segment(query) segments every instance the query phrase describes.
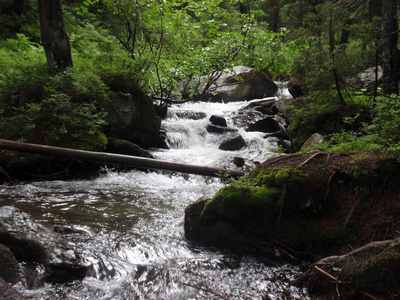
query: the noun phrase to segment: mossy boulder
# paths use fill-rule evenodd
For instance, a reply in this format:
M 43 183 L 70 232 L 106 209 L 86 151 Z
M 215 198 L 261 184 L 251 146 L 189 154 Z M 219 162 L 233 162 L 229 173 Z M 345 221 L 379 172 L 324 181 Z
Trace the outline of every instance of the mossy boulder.
M 341 250 L 343 246 L 350 244 L 356 246 L 374 239 L 393 237 L 400 226 L 398 215 L 400 204 L 398 197 L 400 189 L 397 183 L 400 178 L 399 163 L 394 157 L 385 156 L 379 157 L 369 153 L 329 153 L 317 151 L 304 154 L 282 156 L 264 162 L 248 175 L 234 182 L 222 189 L 211 199 L 205 202 L 197 218 L 195 226 L 199 226 L 210 233 L 208 244 L 212 244 L 214 225 L 222 222 L 230 225 L 240 234 L 241 238 L 254 244 L 273 244 L 277 241 L 290 249 L 295 249 L 296 255 L 311 253 L 317 256 L 329 255 Z M 195 230 L 186 231 L 186 237 L 196 243 Z M 194 227 L 189 223 L 196 219 L 188 207 L 185 214 L 191 214 L 191 218 L 185 228 Z M 232 248 L 230 244 L 226 248 Z
M 360 129 L 362 123 L 367 123 L 371 122 L 371 114 L 368 107 L 361 105 L 348 105 L 343 107 L 325 108 L 318 107 L 311 103 L 305 102 L 297 113 L 289 109 L 285 109 L 286 116 L 290 119 L 288 130 L 289 135 L 292 142 L 292 147 L 295 151 L 299 150 L 309 137 L 316 133 L 318 133 L 323 136 L 339 132 L 343 130 L 352 130 L 354 131 Z M 354 119 L 353 120 L 352 124 L 344 122 L 345 117 Z

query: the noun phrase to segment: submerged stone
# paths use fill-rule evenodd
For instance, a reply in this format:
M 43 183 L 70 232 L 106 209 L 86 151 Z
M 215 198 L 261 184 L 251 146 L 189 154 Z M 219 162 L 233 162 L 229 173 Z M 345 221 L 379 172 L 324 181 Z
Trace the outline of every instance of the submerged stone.
M 83 279 L 86 275 L 90 268 L 89 264 L 85 263 L 78 253 L 74 250 L 73 246 L 61 237 L 49 229 L 37 223 L 28 215 L 17 208 L 9 206 L 0 207 L 0 243 L 9 248 L 18 261 L 31 262 L 45 267 L 44 281 L 62 283 Z

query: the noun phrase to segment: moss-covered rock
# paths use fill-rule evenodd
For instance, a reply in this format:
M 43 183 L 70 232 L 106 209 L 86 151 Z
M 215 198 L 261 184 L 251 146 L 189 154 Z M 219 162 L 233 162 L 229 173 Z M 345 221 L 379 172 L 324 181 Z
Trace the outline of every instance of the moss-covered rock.
M 362 123 L 366 123 L 371 122 L 371 115 L 367 106 L 359 105 L 348 105 L 343 107 L 325 108 L 318 107 L 309 103 L 305 103 L 303 108 L 301 108 L 296 112 L 286 109 L 286 113 L 290 123 L 288 130 L 293 145 L 292 146 L 295 151 L 299 150 L 309 137 L 315 133 L 319 133 L 323 136 L 339 132 L 343 130 L 358 130 Z M 344 118 L 346 117 L 355 119 L 352 125 L 344 122 Z
M 246 176 L 221 189 L 213 198 L 205 203 L 199 217 L 200 221 L 196 226 L 202 226 L 212 232 L 215 224 L 222 222 L 230 224 L 244 238 L 253 242 L 257 240 L 259 244 L 277 241 L 298 252 L 310 252 L 316 255 L 327 255 L 339 250 L 348 243 L 356 246 L 374 239 L 393 236 L 400 227 L 400 219 L 396 216 L 400 206 L 398 196 L 400 189 L 397 183 L 400 178 L 399 164 L 394 157 L 378 157 L 369 153 L 329 153 L 317 151 L 299 155 L 290 155 L 272 159 L 262 164 Z M 187 238 L 196 242 L 196 237 L 186 232 Z M 191 212 L 189 207 L 186 212 Z

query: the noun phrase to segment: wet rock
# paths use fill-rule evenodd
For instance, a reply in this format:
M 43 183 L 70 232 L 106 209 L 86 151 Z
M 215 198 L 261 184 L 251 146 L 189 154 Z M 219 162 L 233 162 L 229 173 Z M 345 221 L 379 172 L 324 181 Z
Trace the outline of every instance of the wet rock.
M 282 130 L 277 132 L 271 133 L 267 133 L 269 134 L 264 135 L 264 138 L 269 138 L 274 137 L 280 139 L 287 140 L 289 139 L 289 135 L 288 134 L 285 130 Z
M 295 153 L 296 151 L 294 150 L 292 145 L 290 141 L 282 139 L 281 138 L 278 142 L 278 146 L 282 147 L 284 149 L 284 153 Z
M 272 118 L 268 117 L 261 120 L 255 122 L 249 125 L 246 130 L 252 132 L 252 131 L 267 132 L 271 133 L 281 131 L 282 128 L 279 123 Z
M 224 140 L 219 147 L 220 150 L 232 151 L 239 150 L 247 145 L 246 144 L 244 138 L 240 135 L 235 136 L 235 137 Z
M 317 145 L 322 143 L 324 141 L 324 137 L 320 134 L 319 133 L 315 133 L 311 135 L 302 146 L 301 149 L 301 150 L 310 149 L 314 149 Z
M 72 246 L 60 236 L 43 226 L 37 223 L 28 215 L 15 207 L 9 206 L 0 207 L 0 242 L 9 248 L 18 261 L 32 262 L 32 263 L 44 266 L 45 272 L 44 277 L 45 281 L 61 283 L 83 279 L 90 267 L 88 264 L 84 263 L 81 257 L 74 250 Z
M 106 110 L 108 117 L 108 126 L 105 130 L 106 136 L 126 140 L 136 144 L 144 148 L 148 148 L 154 141 L 157 137 L 161 126 L 161 119 L 157 115 L 151 98 L 143 93 L 138 86 L 133 85 L 129 90 L 129 94 L 123 95 L 119 93 L 111 94 L 111 98 L 107 105 Z
M 400 287 L 398 279 L 398 275 L 400 271 L 400 239 L 395 239 L 371 242 L 365 245 L 341 255 L 337 255 L 326 257 L 309 266 L 293 283 L 298 286 L 306 287 L 311 293 L 321 296 L 325 299 L 333 299 L 337 297 L 338 286 L 336 282 L 328 280 L 326 274 L 336 275 L 339 281 L 347 283 L 340 286 L 341 299 L 362 299 L 365 294 L 375 295 L 372 299 L 395 299 L 394 295 L 399 295 L 400 291 Z M 319 270 L 314 267 L 319 266 Z
M 185 237 L 189 240 L 197 244 L 204 246 L 214 246 L 223 248 L 238 252 L 249 252 L 254 250 L 254 247 L 257 247 L 256 243 L 253 243 L 251 239 L 247 239 L 239 232 L 235 226 L 230 223 L 220 220 L 210 225 L 204 223 L 201 218 L 201 214 L 208 199 L 201 199 L 189 205 L 185 210 L 185 221 L 184 225 Z
M 234 157 L 234 161 L 233 161 L 236 166 L 239 167 L 243 167 L 245 163 L 245 162 L 244 158 L 240 157 Z
M 112 138 L 108 138 L 108 143 L 106 147 L 106 152 L 118 154 L 119 154 L 144 157 L 150 158 L 154 158 L 150 153 L 137 145 L 131 142 L 125 140 Z
M 233 128 L 227 127 L 219 126 L 211 124 L 208 124 L 206 128 L 207 132 L 212 133 L 219 133 L 234 132 L 239 131 L 235 128 Z
M 199 120 L 203 119 L 207 117 L 207 114 L 203 112 L 189 111 L 176 111 L 175 113 L 178 118 L 194 120 Z
M 169 149 L 169 147 L 167 143 L 167 135 L 165 130 L 160 130 L 158 136 L 158 138 L 154 140 L 152 144 L 151 143 L 151 147 L 156 148 L 165 149 Z
M 257 121 L 262 119 L 266 116 L 262 113 L 253 109 L 254 108 L 250 108 L 248 109 L 244 109 L 240 110 L 232 117 L 233 123 L 235 126 L 242 127 L 247 126 L 249 123 Z
M 265 115 L 274 115 L 279 111 L 275 110 L 262 106 L 258 106 L 254 108 L 254 110 L 258 111 Z
M 26 298 L 17 292 L 11 285 L 7 283 L 4 279 L 0 278 L 0 299 L 5 300 L 24 300 L 28 299 Z
M 305 90 L 307 90 L 306 85 L 303 81 L 295 77 L 292 77 L 288 83 L 288 88 L 289 92 L 293 98 L 294 99 L 301 97 L 305 94 Z
M 212 115 L 209 120 L 211 123 L 212 124 L 217 126 L 226 127 L 227 127 L 227 123 L 224 117 L 216 115 Z
M 7 247 L 2 244 L 0 244 L 0 277 L 4 279 L 6 281 L 11 284 L 15 284 L 19 281 L 20 277 L 20 271 L 19 264 L 15 257 L 8 247 Z
M 164 104 L 156 105 L 154 106 L 156 113 L 156 114 L 159 118 L 163 119 L 167 116 L 168 112 L 168 104 L 166 103 L 162 103 Z
M 243 66 L 237 66 L 232 69 L 234 70 L 222 74 L 215 84 L 211 86 L 212 92 L 208 96 L 214 101 L 221 101 L 228 102 L 257 99 L 274 96 L 278 90 L 277 86 L 264 72 L 258 72 L 254 69 Z
M 66 234 L 81 234 L 85 232 L 82 230 L 76 229 L 71 227 L 60 225 L 55 225 L 50 228 L 50 229 L 56 233 L 59 234 L 63 235 Z

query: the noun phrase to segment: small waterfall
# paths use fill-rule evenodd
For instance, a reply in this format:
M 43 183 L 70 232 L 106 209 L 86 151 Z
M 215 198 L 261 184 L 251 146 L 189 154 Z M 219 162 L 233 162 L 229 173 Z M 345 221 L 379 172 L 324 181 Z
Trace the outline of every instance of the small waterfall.
M 245 167 L 248 169 L 276 154 L 270 150 L 276 147 L 277 139 L 271 138 L 264 138 L 265 133 L 259 132 L 246 132 L 246 124 L 235 124 L 235 119 L 238 115 L 240 110 L 252 103 L 269 100 L 273 100 L 277 98 L 267 98 L 250 101 L 223 103 L 214 103 L 206 102 L 186 103 L 170 107 L 167 117 L 162 122 L 163 129 L 166 133 L 166 142 L 170 149 L 168 151 L 162 150 L 155 150 L 153 154 L 158 158 L 170 161 L 175 161 L 194 164 L 195 163 L 207 166 L 214 166 L 233 169 L 237 168 L 233 162 L 235 157 L 240 157 L 245 159 Z M 226 120 L 228 128 L 232 129 L 234 132 L 217 133 L 207 132 L 207 126 L 212 115 L 222 116 Z M 239 134 L 242 136 L 246 142 L 246 146 L 239 150 L 233 151 L 228 151 L 220 150 L 219 147 L 223 141 Z M 259 118 L 266 117 L 259 114 Z
M 278 87 L 278 91 L 276 95 L 277 98 L 282 106 L 289 105 L 292 103 L 293 98 L 288 89 L 288 81 L 284 82 L 274 82 L 276 83 Z

